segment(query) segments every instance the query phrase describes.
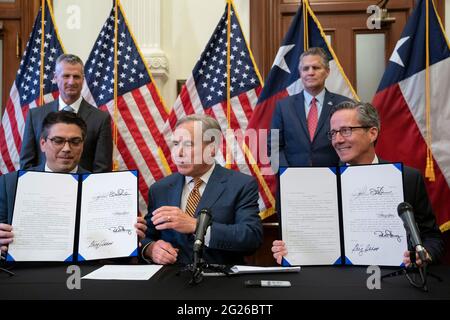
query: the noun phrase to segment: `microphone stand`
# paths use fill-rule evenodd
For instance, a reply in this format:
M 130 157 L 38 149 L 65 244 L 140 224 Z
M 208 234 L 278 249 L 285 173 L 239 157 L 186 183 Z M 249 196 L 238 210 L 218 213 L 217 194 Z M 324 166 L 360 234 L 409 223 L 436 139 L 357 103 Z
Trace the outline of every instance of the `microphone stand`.
M 199 250 L 194 250 L 193 260 L 193 264 L 187 265 L 187 269 L 192 272 L 192 277 L 189 284 L 194 285 L 199 284 L 203 279 L 203 275 L 204 271 L 208 271 L 222 273 L 227 276 L 230 275 L 225 265 L 221 265 L 209 264 L 202 258 L 203 248 L 203 244 Z
M 9 275 L 10 277 L 15 275 L 16 274 L 12 272 L 5 268 L 1 267 L 1 263 L 0 266 L 0 272 L 3 272 Z M 1 262 L 6 259 L 0 254 L 0 262 Z
M 427 281 L 427 277 L 428 275 L 436 279 L 441 283 L 443 279 L 436 275 L 427 272 L 427 267 L 426 263 L 419 267 L 416 263 L 416 251 L 414 250 L 410 251 L 410 255 L 411 267 L 408 268 L 404 267 L 400 269 L 390 273 L 381 276 L 381 280 L 385 278 L 393 277 L 401 275 L 405 275 L 411 285 L 417 288 L 421 289 L 425 292 L 428 292 Z M 417 279 L 417 275 L 419 275 L 419 279 Z

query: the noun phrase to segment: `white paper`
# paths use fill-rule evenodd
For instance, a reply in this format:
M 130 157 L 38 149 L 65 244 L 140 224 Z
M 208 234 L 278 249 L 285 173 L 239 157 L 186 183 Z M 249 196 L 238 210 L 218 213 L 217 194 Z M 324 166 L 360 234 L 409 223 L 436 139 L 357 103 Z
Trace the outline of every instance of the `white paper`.
M 265 273 L 284 272 L 299 272 L 301 268 L 302 267 L 296 266 L 298 267 L 264 267 L 252 266 L 236 265 L 230 268 L 233 273 L 239 274 L 244 273 Z
M 292 265 L 328 265 L 333 264 L 341 257 L 338 206 L 338 201 L 336 175 L 330 168 L 287 168 L 280 177 L 280 192 L 282 224 L 282 237 L 287 247 L 288 253 L 284 258 Z
M 397 213 L 397 205 L 403 201 L 403 186 L 402 173 L 393 163 L 367 166 L 348 166 L 341 176 L 344 233 L 345 241 L 345 255 L 354 265 L 370 265 L 401 266 L 403 254 L 407 249 L 407 242 L 406 233 L 402 222 Z
M 106 265 L 86 275 L 81 279 L 106 280 L 148 280 L 163 267 L 160 265 Z
M 36 172 L 28 171 L 18 178 L 12 224 L 14 231 L 14 241 L 9 246 L 8 255 L 16 261 L 64 261 L 73 255 L 78 183 L 77 177 L 70 174 L 58 174 L 43 172 Z
M 137 235 L 134 225 L 136 223 L 138 211 L 138 199 L 137 178 L 131 171 L 124 171 L 89 175 L 83 182 L 81 206 L 79 253 L 85 260 L 88 260 L 130 256 L 137 248 Z

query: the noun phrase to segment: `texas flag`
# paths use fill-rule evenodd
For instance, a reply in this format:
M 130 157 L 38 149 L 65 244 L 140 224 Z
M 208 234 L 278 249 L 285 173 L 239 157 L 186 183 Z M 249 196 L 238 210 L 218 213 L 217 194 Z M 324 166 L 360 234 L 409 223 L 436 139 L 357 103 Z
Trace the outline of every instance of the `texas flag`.
M 314 14 L 307 1 L 304 1 L 294 17 L 274 60 L 272 67 L 266 79 L 265 84 L 248 125 L 247 131 L 256 130 L 256 132 L 264 132 L 270 129 L 272 116 L 274 110 L 277 102 L 286 97 L 300 93 L 303 89 L 303 87 L 299 72 L 299 58 L 304 51 L 311 47 L 321 47 L 328 55 L 330 67 L 330 74 L 326 81 L 326 88 L 330 91 L 355 99 L 358 98 L 346 76 L 332 48 L 329 44 L 328 40 L 318 19 Z M 276 182 L 276 178 L 270 167 L 266 152 L 260 151 L 257 156 L 253 154 L 254 158 L 257 159 L 258 166 L 264 174 L 264 180 L 260 185 L 268 186 L 275 197 Z M 258 143 L 260 148 L 266 151 L 265 146 L 267 142 L 260 139 Z
M 407 165 L 419 169 L 426 178 L 427 189 L 438 223 L 442 232 L 450 229 L 450 79 L 450 55 L 449 44 L 445 36 L 441 21 L 440 21 L 432 0 L 419 0 L 417 5 L 406 25 L 400 39 L 397 43 L 373 101 L 380 114 L 381 122 L 381 133 L 377 145 L 377 154 L 384 159 L 394 161 L 402 161 Z M 426 171 L 428 153 L 431 160 Z
M 310 47 L 321 47 L 328 55 L 330 67 L 330 74 L 326 81 L 326 87 L 329 91 L 343 95 L 353 99 L 357 99 L 357 95 L 346 76 L 332 48 L 329 44 L 328 40 L 319 21 L 310 7 L 307 5 L 304 7 L 300 6 L 280 47 L 275 58 L 271 69 L 267 77 L 266 81 L 251 119 L 247 128 L 269 128 L 276 102 L 285 97 L 297 94 L 303 90 L 303 86 L 300 78 L 299 69 L 299 59 L 301 54 Z M 306 29 L 305 27 L 305 15 L 307 19 Z M 306 9 L 307 15 L 303 14 Z

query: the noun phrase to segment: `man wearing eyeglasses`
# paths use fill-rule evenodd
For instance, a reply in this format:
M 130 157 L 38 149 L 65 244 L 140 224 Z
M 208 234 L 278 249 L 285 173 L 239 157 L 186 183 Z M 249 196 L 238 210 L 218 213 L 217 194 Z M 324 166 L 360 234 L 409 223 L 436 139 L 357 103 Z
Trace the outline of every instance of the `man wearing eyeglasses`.
M 89 173 L 89 171 L 79 165 L 86 137 L 87 127 L 82 118 L 71 112 L 61 111 L 48 113 L 43 122 L 40 140 L 40 149 L 45 155 L 46 162 L 28 170 L 66 173 Z M 13 240 L 13 234 L 11 225 L 18 173 L 14 172 L 0 176 L 0 248 L 2 253 L 6 251 L 8 246 Z M 135 226 L 140 239 L 145 238 L 146 222 L 142 217 L 139 217 Z
M 54 80 L 57 84 L 60 95 L 58 99 L 40 107 L 30 109 L 27 116 L 20 155 L 20 169 L 27 169 L 45 162 L 45 154 L 40 149 L 40 141 L 43 119 L 51 112 L 64 110 L 76 113 L 84 120 L 87 126 L 87 132 L 84 141 L 83 153 L 81 155 L 80 164 L 87 170 L 94 172 L 106 172 L 112 170 L 112 143 L 111 118 L 107 112 L 102 111 L 88 103 L 81 95 L 84 78 L 84 66 L 82 61 L 78 56 L 71 54 L 62 54 L 56 61 Z
M 325 87 L 325 82 L 330 72 L 328 56 L 323 49 L 316 47 L 311 47 L 300 55 L 299 71 L 304 90 L 299 93 L 280 100 L 277 104 L 272 117 L 271 132 L 278 130 L 278 136 L 272 133 L 268 143 L 268 149 L 271 154 L 271 161 L 274 169 L 279 166 L 320 166 L 337 165 L 338 157 L 326 135 L 329 130 L 329 114 L 332 107 L 340 102 L 349 100 L 349 98 L 328 91 Z M 270 151 L 278 149 L 278 154 Z
M 352 102 L 344 102 L 334 107 L 331 111 L 330 126 L 330 130 L 327 134 L 342 163 L 349 165 L 375 164 L 386 162 L 376 156 L 375 150 L 375 146 L 380 130 L 380 122 L 378 114 L 375 108 L 370 103 Z M 410 167 L 404 166 L 404 189 L 405 201 L 411 204 L 414 210 L 414 214 L 420 233 L 421 238 L 426 251 L 426 259 L 425 263 L 436 262 L 442 257 L 444 249 L 443 243 L 440 231 L 436 224 L 436 220 L 427 195 L 423 178 L 419 171 Z M 283 241 L 277 240 L 273 244 L 272 251 L 274 257 L 280 265 L 282 257 L 286 255 L 287 251 Z M 406 266 L 410 265 L 409 251 L 405 251 L 403 261 Z M 418 255 L 416 255 L 416 264 L 420 266 L 425 262 L 420 260 Z

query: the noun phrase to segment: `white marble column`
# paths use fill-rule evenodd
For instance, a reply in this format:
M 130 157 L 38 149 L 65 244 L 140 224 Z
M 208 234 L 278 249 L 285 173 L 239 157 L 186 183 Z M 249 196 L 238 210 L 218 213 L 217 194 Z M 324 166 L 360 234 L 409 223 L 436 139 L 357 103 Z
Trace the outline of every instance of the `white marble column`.
M 156 82 L 157 86 L 161 88 L 168 79 L 168 71 L 169 69 L 167 56 L 161 48 L 161 0 L 122 0 L 121 3 L 133 33 Z

